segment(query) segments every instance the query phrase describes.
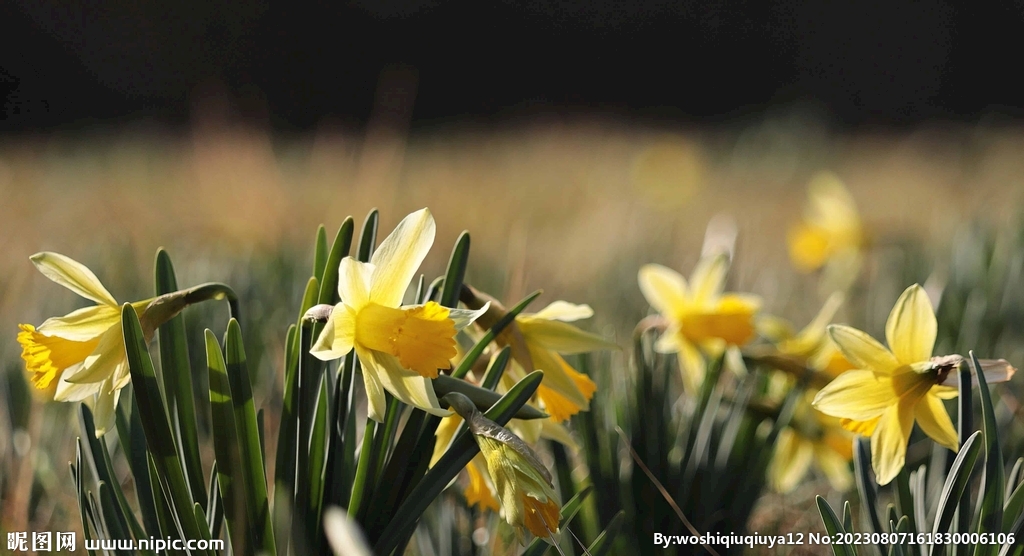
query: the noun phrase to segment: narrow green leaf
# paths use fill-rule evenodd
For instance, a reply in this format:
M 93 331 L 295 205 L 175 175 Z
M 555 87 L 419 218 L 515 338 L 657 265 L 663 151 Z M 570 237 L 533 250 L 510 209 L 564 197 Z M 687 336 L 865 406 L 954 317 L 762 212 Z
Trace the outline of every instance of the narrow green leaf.
M 372 255 L 376 243 L 376 239 L 379 222 L 379 211 L 374 207 L 368 214 L 361 228 L 359 248 L 357 254 L 357 260 L 364 262 L 368 262 Z
M 483 379 L 481 382 L 481 388 L 488 390 L 494 390 L 497 386 L 503 374 L 506 369 L 511 356 L 511 348 L 505 345 L 492 360 L 484 375 Z
M 240 469 L 244 490 L 244 502 L 248 512 L 249 525 L 255 542 L 255 550 L 272 555 L 276 553 L 276 549 L 268 499 L 266 476 L 263 463 L 264 456 L 260 439 L 249 373 L 247 368 L 241 332 L 237 319 L 231 319 L 228 324 L 225 339 L 226 363 L 240 458 Z
M 396 511 L 379 539 L 376 539 L 375 553 L 382 556 L 390 554 L 401 540 L 411 533 L 420 517 L 427 507 L 480 450 L 468 431 L 460 435 L 444 454 L 417 484 L 402 504 Z M 535 392 L 543 379 L 543 371 L 534 371 L 521 380 L 493 406 L 484 414 L 487 418 L 501 425 L 507 423 Z
M 918 531 L 915 513 L 914 501 L 910 486 L 910 473 L 905 465 L 900 471 L 896 478 L 895 503 L 899 514 L 907 518 L 909 529 L 914 532 Z
M 142 524 L 146 532 L 154 536 L 162 534 L 157 516 L 157 511 L 154 503 L 153 486 L 149 473 L 147 461 L 145 436 L 139 416 L 136 398 L 133 390 L 128 386 L 122 391 L 117 414 L 118 436 L 129 465 L 135 485 L 135 494 L 142 516 Z M 126 404 L 130 404 L 132 409 L 126 418 L 124 407 Z
M 340 300 L 338 294 L 338 281 L 340 261 L 349 254 L 353 237 L 354 221 L 350 215 L 345 220 L 339 228 L 326 261 L 326 265 L 323 271 L 317 275 L 320 285 L 318 304 L 336 305 Z
M 855 532 L 853 524 L 852 509 L 850 502 L 848 500 L 844 502 L 843 511 L 843 525 L 844 529 L 847 533 L 851 533 Z
M 126 303 L 122 309 L 122 327 L 127 358 L 134 387 L 139 399 L 140 414 L 149 450 L 153 455 L 160 482 L 176 519 L 182 538 L 200 538 L 201 533 L 192 511 L 194 503 L 178 456 L 160 392 L 158 381 L 137 314 L 130 304 Z
M 973 402 L 972 383 L 969 366 L 965 362 L 961 362 L 957 369 L 959 377 L 958 414 L 958 442 L 962 446 L 975 430 L 973 419 Z M 960 499 L 954 521 L 954 532 L 969 532 L 973 512 L 971 506 L 970 496 L 965 496 Z
M 1004 491 L 1004 498 L 1008 499 L 1021 482 L 1021 473 L 1024 468 L 1024 457 L 1019 457 L 1016 461 L 1007 479 L 1006 489 Z
M 449 393 L 457 392 L 466 395 L 479 409 L 484 410 L 491 406 L 500 399 L 501 395 L 491 390 L 480 387 L 460 379 L 458 379 L 440 373 L 432 382 L 436 394 L 439 399 Z M 515 418 L 527 420 L 548 418 L 547 414 L 532 406 L 526 404 L 516 413 Z
M 441 292 L 440 305 L 453 308 L 458 306 L 459 297 L 465 277 L 470 248 L 470 236 L 468 231 L 463 231 L 457 239 L 450 256 L 446 274 Z
M 162 325 L 157 329 L 161 372 L 165 388 L 164 392 L 173 432 L 183 459 L 183 464 L 193 499 L 205 505 L 207 496 L 205 489 L 199 446 L 191 369 L 183 314 L 179 314 Z M 155 263 L 155 289 L 158 296 L 178 291 L 175 273 L 168 253 L 162 249 L 158 249 Z
M 1010 495 L 1007 499 L 1003 509 L 1003 516 L 1002 531 L 1007 533 L 1017 517 L 1021 515 L 1024 508 L 1024 482 L 1018 484 L 1016 489 Z
M 220 494 L 220 490 L 218 478 L 218 466 L 215 460 L 211 471 L 208 490 L 209 494 L 207 505 L 209 509 L 207 517 L 207 527 L 211 534 L 211 538 L 220 538 L 220 531 L 223 524 L 224 516 L 224 506 Z
M 870 448 L 866 438 L 858 437 L 853 440 L 854 454 L 854 472 L 862 504 L 862 509 L 867 515 L 872 533 L 884 533 L 877 510 L 877 492 L 875 483 L 870 474 L 871 464 Z
M 83 435 L 79 439 L 87 444 L 82 447 L 84 458 L 97 481 L 105 483 L 110 495 L 115 503 L 112 509 L 116 510 L 116 515 L 108 513 L 108 508 L 104 510 L 105 521 L 110 522 L 115 518 L 119 527 L 136 538 L 144 536 L 142 528 L 137 521 L 116 478 L 105 441 L 96 438 L 92 412 L 86 404 L 79 404 L 79 415 L 80 425 Z M 100 502 L 104 502 L 101 493 Z
M 212 421 L 217 424 L 212 430 L 217 469 L 217 480 L 224 509 L 224 515 L 233 552 L 244 554 L 254 553 L 254 534 L 250 529 L 252 525 L 248 518 L 239 441 L 229 376 L 219 342 L 213 332 L 208 329 L 204 332 L 209 378 L 209 391 Z
M 819 495 L 816 498 L 816 503 L 824 526 L 828 534 L 834 539 L 838 535 L 846 533 L 841 524 L 838 518 L 825 499 Z M 834 556 L 856 556 L 855 550 L 848 544 L 835 543 L 831 545 Z
M 593 556 L 606 556 L 614 545 L 615 538 L 621 530 L 625 519 L 625 511 L 619 510 L 609 522 L 608 526 L 596 537 L 594 541 L 587 550 Z
M 978 438 L 983 434 L 979 431 L 971 435 L 966 443 L 962 445 L 947 476 L 938 504 L 935 521 L 932 530 L 933 534 L 944 533 L 948 531 L 953 519 L 959 500 L 965 491 L 982 445 Z M 943 553 L 945 548 L 942 544 L 931 545 L 931 556 L 937 556 Z
M 323 275 L 327 265 L 328 251 L 326 232 L 324 225 L 322 224 L 317 228 L 314 251 L 314 262 L 313 275 L 319 279 Z
M 130 539 L 131 535 L 124 520 L 109 484 L 103 481 L 98 481 L 98 488 L 101 513 L 110 539 Z M 131 556 L 131 552 L 126 550 L 116 550 L 114 554 Z
M 82 519 L 84 540 L 88 541 L 96 538 L 91 534 L 97 530 L 96 524 L 91 512 L 82 476 L 82 447 L 81 440 L 79 437 L 76 447 L 76 462 L 71 466 L 72 472 L 76 486 L 76 490 L 80 513 Z M 90 556 L 95 556 L 94 550 L 88 550 Z
M 145 452 L 151 480 L 155 479 L 157 481 L 153 490 L 154 504 L 157 510 L 157 516 L 159 523 L 159 529 L 164 537 L 180 535 L 179 529 L 168 501 L 164 494 L 162 487 L 159 483 L 159 476 L 153 455 L 147 449 Z
M 975 376 L 978 382 L 982 409 L 986 459 L 986 463 L 982 476 L 982 498 L 979 516 L 978 533 L 998 533 L 1002 529 L 1005 480 L 1001 449 L 999 441 L 995 413 L 990 391 L 980 364 L 972 350 L 970 354 Z M 975 551 L 975 556 L 983 556 L 996 553 L 997 546 L 993 544 L 981 544 Z
M 295 467 L 297 458 L 297 392 L 299 349 L 299 336 L 297 326 L 293 324 L 288 329 L 288 346 L 285 363 L 285 381 L 275 460 L 275 470 L 273 500 L 273 524 L 275 535 L 277 554 L 287 555 L 290 534 L 291 515 L 294 502 Z
M 329 387 L 327 377 L 322 375 L 318 390 L 317 400 L 311 430 L 309 445 L 309 484 L 302 487 L 310 491 L 309 506 L 306 511 L 309 518 L 306 524 L 308 528 L 307 539 L 314 544 L 319 542 L 322 523 L 321 514 L 323 508 L 322 504 L 324 473 L 324 468 L 328 446 L 328 426 L 327 422 L 329 405 L 328 392 Z M 314 552 L 318 553 L 322 552 L 322 547 L 318 547 Z
M 204 512 L 202 506 L 197 503 L 193 508 L 195 518 L 197 523 L 198 523 L 203 536 L 201 538 L 205 540 L 211 540 L 213 537 L 208 526 L 208 519 Z

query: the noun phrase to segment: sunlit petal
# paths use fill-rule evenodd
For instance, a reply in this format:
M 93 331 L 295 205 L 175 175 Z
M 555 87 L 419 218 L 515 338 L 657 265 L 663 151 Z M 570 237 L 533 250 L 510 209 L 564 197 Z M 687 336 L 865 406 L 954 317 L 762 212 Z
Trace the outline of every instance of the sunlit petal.
M 374 367 L 378 372 L 377 378 L 384 389 L 406 404 L 413 406 L 433 415 L 444 417 L 451 415 L 450 411 L 440 408 L 431 380 L 411 371 L 405 370 L 394 356 L 370 350 L 360 350 L 360 360 L 363 361 L 363 354 L 371 357 L 375 362 Z M 379 414 L 382 420 L 384 412 Z
M 818 393 L 814 398 L 813 406 L 824 414 L 861 421 L 866 421 L 881 415 L 885 410 L 896 402 L 896 394 L 893 388 L 891 379 L 887 377 L 879 377 L 870 371 L 860 370 L 852 370 L 841 374 Z
M 890 374 L 899 367 L 900 363 L 894 355 L 877 341 L 864 332 L 845 325 L 829 325 L 828 330 L 833 341 L 844 357 L 858 369 L 870 370 L 877 373 Z
M 371 263 L 375 266 L 371 280 L 370 300 L 389 307 L 396 307 L 400 305 L 411 281 L 433 243 L 435 234 L 435 223 L 429 211 L 424 208 L 405 217 L 394 230 L 380 245 L 371 257 Z
M 817 466 L 823 473 L 829 481 L 832 488 L 839 492 L 845 492 L 852 488 L 853 484 L 853 477 L 850 467 L 849 460 L 844 457 L 835 451 L 825 446 L 819 444 L 814 446 L 814 456 Z
M 115 422 L 115 410 L 120 394 L 120 389 L 113 389 L 112 378 L 103 382 L 99 391 L 93 408 L 95 424 L 95 435 L 98 439 L 109 430 L 113 429 Z
M 535 369 L 544 371 L 542 385 L 555 391 L 567 400 L 575 407 L 585 409 L 589 408 L 588 398 L 581 392 L 573 378 L 566 369 L 573 370 L 557 353 L 527 345 Z
M 70 258 L 60 254 L 51 252 L 42 252 L 34 255 L 30 258 L 39 271 L 46 277 L 83 297 L 108 306 L 117 307 L 117 302 L 113 297 L 104 287 L 94 273 L 84 265 Z
M 671 318 L 688 304 L 688 295 L 686 282 L 682 275 L 666 267 L 655 264 L 647 264 L 640 268 L 638 276 L 639 286 L 643 295 L 651 306 L 660 313 Z
M 564 354 L 576 354 L 599 350 L 618 349 L 618 345 L 598 335 L 583 331 L 568 323 L 531 317 L 519 317 L 516 322 L 528 342 L 533 343 L 541 347 Z
M 729 260 L 727 254 L 719 254 L 709 257 L 702 257 L 696 266 L 691 276 L 690 283 L 691 292 L 693 301 L 698 305 L 705 302 L 710 302 L 719 296 L 724 288 L 726 274 L 729 267 Z
M 937 442 L 953 451 L 957 451 L 959 444 L 957 432 L 945 408 L 940 399 L 932 395 L 926 395 L 916 404 L 914 415 L 918 424 L 927 435 Z
M 84 400 L 97 393 L 101 388 L 104 382 L 97 382 L 81 384 L 75 384 L 68 382 L 65 378 L 61 378 L 58 383 L 54 397 L 55 401 L 69 402 L 80 401 Z M 65 374 L 71 374 L 81 367 L 81 363 L 76 366 L 69 368 Z
M 86 383 L 99 382 L 111 377 L 119 363 L 125 360 L 126 356 L 123 335 L 120 327 L 113 327 L 101 336 L 95 350 L 84 361 L 81 369 L 73 373 L 66 373 L 65 378 L 68 382 L 77 383 Z
M 679 342 L 679 350 L 678 355 L 682 381 L 685 389 L 689 392 L 694 393 L 698 392 L 700 387 L 703 383 L 706 371 L 706 363 L 704 357 L 696 346 L 688 341 L 683 340 Z
M 490 307 L 490 302 L 486 302 L 480 309 L 476 310 L 453 308 L 449 308 L 448 318 L 452 319 L 456 331 L 460 331 L 474 322 L 480 317 L 487 312 Z
M 910 364 L 927 360 L 931 358 L 936 336 L 937 322 L 932 305 L 924 289 L 919 284 L 914 284 L 905 290 L 897 301 L 888 318 L 886 325 L 886 338 L 892 352 L 901 363 Z
M 786 493 L 793 490 L 800 480 L 804 478 L 811 465 L 813 457 L 813 448 L 810 442 L 802 439 L 789 429 L 783 429 L 779 435 L 774 455 L 769 470 L 769 477 L 775 490 L 781 493 Z
M 355 310 L 360 309 L 370 301 L 371 277 L 375 270 L 374 265 L 361 262 L 351 257 L 344 257 L 340 263 L 339 270 L 338 293 L 342 302 Z
M 560 300 L 553 302 L 535 314 L 522 314 L 521 317 L 525 317 L 531 319 L 552 320 L 556 320 L 564 322 L 571 322 L 592 317 L 594 312 L 590 306 L 586 304 L 575 304 Z
M 898 403 L 890 406 L 882 415 L 871 439 L 872 465 L 879 485 L 885 485 L 892 481 L 903 467 L 905 462 L 906 449 L 914 421 L 913 403 Z
M 335 307 L 321 333 L 309 352 L 319 359 L 325 361 L 337 359 L 349 353 L 353 349 L 355 334 L 355 312 L 342 302 Z
M 119 308 L 105 305 L 97 305 L 77 310 L 65 316 L 49 318 L 38 327 L 38 331 L 49 336 L 58 336 L 69 340 L 80 341 L 87 341 L 98 337 L 113 326 L 120 326 L 121 312 Z
M 380 377 L 388 372 L 383 366 L 378 363 L 372 351 L 355 347 L 362 369 L 363 380 L 367 398 L 368 406 L 367 410 L 369 419 L 383 423 L 386 412 L 386 401 L 385 390 Z M 405 399 L 401 401 L 408 403 Z

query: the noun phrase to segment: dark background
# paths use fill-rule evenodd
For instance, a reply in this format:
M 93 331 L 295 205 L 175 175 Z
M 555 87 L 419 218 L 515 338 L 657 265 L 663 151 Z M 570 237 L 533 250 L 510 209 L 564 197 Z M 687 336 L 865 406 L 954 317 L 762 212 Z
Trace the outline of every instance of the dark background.
M 800 1 L 669 2 L 656 0 L 577 2 L 410 1 L 388 0 L 326 4 L 119 0 L 86 6 L 57 0 L 0 0 L 0 130 L 9 132 L 85 128 L 142 120 L 171 125 L 187 124 L 206 100 L 221 99 L 237 118 L 283 130 L 308 130 L 328 122 L 361 127 L 369 118 L 382 72 L 400 77 L 389 93 L 412 99 L 412 126 L 420 128 L 453 121 L 508 122 L 539 113 L 597 114 L 716 125 L 756 115 L 773 106 L 811 105 L 838 127 L 905 126 L 928 120 L 1018 120 L 1024 112 L 1024 96 L 1018 83 L 1024 14 L 1023 3 L 856 2 Z

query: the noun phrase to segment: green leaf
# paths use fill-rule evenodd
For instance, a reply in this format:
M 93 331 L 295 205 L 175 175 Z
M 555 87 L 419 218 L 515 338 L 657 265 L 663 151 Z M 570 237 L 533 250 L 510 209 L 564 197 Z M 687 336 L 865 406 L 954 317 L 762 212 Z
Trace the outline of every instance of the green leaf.
M 910 475 L 905 465 L 900 471 L 896 478 L 895 499 L 895 504 L 899 514 L 907 518 L 909 530 L 916 532 L 918 531 L 914 506 L 914 501 L 910 486 Z
M 491 390 L 479 387 L 463 380 L 457 379 L 447 375 L 440 374 L 432 382 L 436 394 L 439 399 L 449 393 L 457 392 L 466 395 L 479 409 L 484 410 L 498 401 L 502 396 Z M 530 405 L 523 405 L 514 418 L 527 420 L 534 419 L 541 419 L 549 417 L 546 413 Z M 443 407 L 445 402 L 441 402 Z
M 353 236 L 354 222 L 350 215 L 344 220 L 337 233 L 326 261 L 326 265 L 322 272 L 317 274 L 320 285 L 318 303 L 323 304 L 336 305 L 340 300 L 338 294 L 338 281 L 340 261 L 349 253 Z
M 581 509 L 582 503 L 591 492 L 593 488 L 592 486 L 587 486 L 562 506 L 560 513 L 560 524 L 559 528 L 564 531 L 575 515 Z M 520 556 L 542 556 L 550 545 L 543 539 L 536 537 Z
M 357 254 L 357 260 L 364 262 L 369 262 L 376 244 L 376 238 L 379 222 L 379 211 L 375 208 L 368 213 L 361 229 L 359 248 Z
M 625 511 L 619 510 L 609 522 L 608 526 L 596 537 L 594 541 L 587 550 L 593 556 L 603 556 L 607 555 L 613 546 L 615 538 L 622 528 L 625 520 Z
M 111 489 L 110 485 L 103 481 L 98 482 L 98 488 L 101 512 L 105 526 L 108 538 L 113 539 L 130 539 L 131 535 L 128 529 Z M 124 550 L 116 550 L 115 554 L 131 556 L 131 552 Z
M 849 500 L 844 502 L 843 511 L 843 528 L 847 533 L 851 533 L 855 532 L 854 530 L 852 518 L 852 508 Z
M 245 356 L 241 332 L 238 322 L 232 318 L 228 324 L 225 339 L 226 361 L 236 433 L 239 445 L 240 463 L 240 471 L 244 487 L 244 502 L 248 512 L 249 523 L 257 551 L 274 555 L 276 551 L 268 498 L 266 476 L 263 463 L 264 456 L 260 440 L 250 379 Z
M 218 476 L 217 462 L 215 461 L 211 471 L 209 485 L 208 489 L 209 495 L 207 506 L 209 510 L 207 517 L 207 527 L 211 534 L 211 538 L 220 538 L 220 531 L 224 518 L 224 506 L 220 494 L 220 490 Z
M 105 483 L 114 504 L 112 513 L 104 505 L 104 513 L 105 521 L 110 523 L 116 520 L 118 526 L 127 534 L 129 533 L 136 538 L 144 538 L 145 534 L 135 517 L 116 478 L 106 444 L 102 439 L 96 439 L 94 424 L 91 410 L 84 404 L 79 404 L 79 413 L 80 425 L 83 435 L 79 440 L 88 443 L 83 448 L 84 459 L 88 464 L 98 482 Z M 105 503 L 101 493 L 100 502 Z
M 76 487 L 76 491 L 83 528 L 83 534 L 86 541 L 92 540 L 94 538 L 91 532 L 95 532 L 97 529 L 89 504 L 82 478 L 82 447 L 81 440 L 79 437 L 76 447 L 76 462 L 70 466 Z M 95 555 L 95 551 L 89 550 L 91 556 Z
M 253 525 L 248 516 L 239 439 L 229 376 L 219 342 L 213 332 L 207 329 L 205 335 L 212 421 L 217 424 L 212 430 L 217 469 L 217 479 L 224 508 L 224 515 L 233 552 L 245 554 L 254 553 L 254 534 L 250 529 Z
M 958 366 L 957 371 L 959 376 L 958 415 L 958 442 L 962 446 L 975 430 L 973 422 L 973 395 L 971 387 L 972 383 L 969 366 L 965 362 L 961 362 Z M 971 520 L 973 514 L 969 496 L 965 496 L 960 500 L 954 523 L 956 532 L 969 532 Z
M 979 516 L 978 533 L 998 533 L 1002 529 L 1005 480 L 1001 448 L 999 443 L 994 408 L 989 388 L 980 364 L 972 350 L 970 356 L 979 387 L 983 419 L 986 459 L 986 464 L 982 477 L 982 498 Z M 975 556 L 983 556 L 997 553 L 997 544 L 980 544 L 975 551 Z
M 157 329 L 161 371 L 165 396 L 174 434 L 183 458 L 183 462 L 193 499 L 205 505 L 207 496 L 205 489 L 199 446 L 191 369 L 183 314 L 178 314 Z M 158 296 L 178 291 L 175 273 L 168 253 L 162 249 L 158 249 L 155 263 L 155 289 Z
M 139 414 L 136 396 L 133 389 L 126 387 L 127 392 L 123 390 L 119 406 L 123 406 L 129 399 L 131 405 L 130 416 L 126 419 L 122 410 L 117 413 L 118 432 L 135 484 L 135 494 L 142 516 L 142 522 L 146 531 L 155 536 L 159 535 L 163 536 L 159 523 L 153 490 L 153 485 L 150 475 L 147 461 L 146 440 Z M 168 511 L 163 507 L 164 512 Z
M 464 280 L 468 261 L 470 246 L 470 237 L 468 231 L 463 231 L 457 240 L 450 256 L 446 274 L 441 292 L 440 305 L 453 308 L 458 306 L 459 297 Z
M 866 438 L 858 437 L 853 440 L 854 456 L 854 472 L 862 504 L 862 508 L 868 516 L 871 532 L 880 534 L 884 532 L 877 510 L 877 492 L 875 482 L 870 476 L 871 462 L 870 448 Z M 883 548 L 879 545 L 880 550 Z
M 971 435 L 966 443 L 962 445 L 952 465 L 945 481 L 938 505 L 932 533 L 936 534 L 948 532 L 959 501 L 965 491 L 982 445 L 978 438 L 983 434 L 979 431 Z M 931 545 L 931 555 L 936 556 L 943 553 L 945 548 L 942 544 Z
M 317 228 L 314 251 L 314 262 L 313 275 L 319 279 L 324 273 L 327 263 L 328 253 L 326 231 L 324 225 L 322 224 Z
M 160 483 L 169 504 L 182 538 L 201 539 L 201 530 L 196 522 L 192 508 L 195 502 L 191 498 L 191 493 L 177 453 L 161 395 L 158 381 L 137 314 L 130 304 L 126 303 L 122 308 L 122 327 L 127 358 L 134 387 L 139 400 L 139 409 L 148 448 L 153 457 Z
M 816 502 L 822 521 L 827 532 L 833 539 L 838 535 L 846 534 L 838 518 L 827 502 L 822 496 L 818 495 L 816 498 Z M 831 545 L 834 556 L 856 556 L 855 550 L 848 544 L 841 544 L 837 543 Z
M 321 379 L 318 389 L 317 402 L 315 407 L 309 442 L 309 484 L 302 487 L 310 493 L 306 510 L 307 520 L 307 539 L 312 543 L 318 543 L 320 538 L 322 502 L 324 483 L 324 468 L 328 446 L 328 426 L 327 422 L 329 403 L 327 391 L 329 387 L 326 375 L 321 375 Z M 319 546 L 314 552 L 322 552 Z
M 419 518 L 429 505 L 479 451 L 479 447 L 468 431 L 458 436 L 450 447 L 420 481 L 398 509 L 376 543 L 375 553 L 381 556 L 387 556 L 396 548 L 398 543 L 412 532 Z M 507 423 L 535 392 L 543 379 L 543 371 L 535 371 L 522 379 L 504 396 L 485 413 L 486 417 L 500 425 Z
M 279 427 L 275 461 L 274 491 L 272 512 L 277 552 L 283 555 L 287 553 L 291 530 L 290 529 L 291 517 L 294 500 L 295 468 L 297 457 L 297 392 L 299 349 L 299 336 L 296 325 L 292 324 L 288 328 L 286 360 L 284 366 L 286 370 L 284 392 Z
M 483 379 L 481 382 L 481 388 L 488 390 L 494 390 L 498 385 L 503 374 L 506 369 L 511 356 L 511 348 L 505 345 L 492 360 L 484 375 Z

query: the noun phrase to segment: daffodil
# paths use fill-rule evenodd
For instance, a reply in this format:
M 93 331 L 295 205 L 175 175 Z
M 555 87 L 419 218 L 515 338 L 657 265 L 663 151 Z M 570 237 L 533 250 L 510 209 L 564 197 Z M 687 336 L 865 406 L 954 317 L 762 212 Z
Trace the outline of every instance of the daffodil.
M 94 412 L 97 436 L 101 436 L 113 425 L 114 413 L 120 391 L 131 379 L 127 362 L 121 326 L 121 308 L 92 271 L 80 263 L 58 253 L 42 252 L 32 256 L 31 261 L 44 276 L 98 305 L 80 309 L 62 317 L 49 318 L 38 327 L 22 323 L 17 338 L 22 347 L 22 356 L 32 384 L 58 401 L 86 401 Z M 153 298 L 131 304 L 140 315 L 146 338 L 151 340 L 157 326 L 167 319 L 145 318 L 145 309 L 153 302 Z
M 836 292 L 828 298 L 815 318 L 797 333 L 788 332 L 789 324 L 779 319 L 765 319 L 759 322 L 759 329 L 764 336 L 772 340 L 779 355 L 795 359 L 807 367 L 826 376 L 830 379 L 853 367 L 841 354 L 827 332 L 827 328 L 843 300 L 843 294 Z
M 554 489 L 550 473 L 533 450 L 520 438 L 507 429 L 484 417 L 468 399 L 458 394 L 450 394 L 446 396 L 453 409 L 465 419 L 486 463 L 486 467 L 500 502 L 502 516 L 515 530 L 520 543 L 525 543 L 525 530 L 552 543 L 559 530 L 561 502 Z
M 771 485 L 777 492 L 786 493 L 792 491 L 813 466 L 823 473 L 833 488 L 841 492 L 849 489 L 853 483 L 849 463 L 852 458 L 851 434 L 840 427 L 839 420 L 816 411 L 806 401 L 798 406 L 789 426 L 780 431 L 768 472 Z
M 333 309 L 321 334 L 311 349 L 312 355 L 324 361 L 342 357 L 354 350 L 359 359 L 368 400 L 368 415 L 374 420 L 383 421 L 386 408 L 384 392 L 388 391 L 401 401 L 435 415 L 446 416 L 450 413 L 440 407 L 430 379 L 437 377 L 439 369 L 448 368 L 456 350 L 454 337 L 457 331 L 472 322 L 486 307 L 477 312 L 443 307 L 435 302 L 414 306 L 402 306 L 403 298 L 414 275 L 433 243 L 435 232 L 434 220 L 426 208 L 406 216 L 376 250 L 368 264 L 346 256 L 340 263 L 338 290 L 341 301 Z
M 879 484 L 888 484 L 904 466 L 907 445 L 915 420 L 926 435 L 951 450 L 958 450 L 958 436 L 941 400 L 955 398 L 958 393 L 950 377 L 956 377 L 955 366 L 964 359 L 959 355 L 932 357 L 937 327 L 934 310 L 923 288 L 916 284 L 903 292 L 889 315 L 885 330 L 888 349 L 862 331 L 844 325 L 832 325 L 827 329 L 839 349 L 855 368 L 841 374 L 816 395 L 813 404 L 820 412 L 841 418 L 844 428 L 871 438 L 872 466 Z M 985 370 L 993 381 L 1008 380 L 1015 370 L 1002 360 L 993 362 L 992 374 Z
M 865 243 L 865 235 L 856 204 L 840 179 L 832 173 L 824 172 L 814 177 L 809 187 L 809 202 L 805 210 L 803 222 L 792 228 L 788 235 L 789 251 L 792 262 L 801 271 L 808 272 L 819 269 L 830 261 L 843 261 L 847 267 L 859 263 L 860 252 Z
M 467 477 L 467 484 L 463 491 L 468 506 L 478 506 L 480 510 L 489 510 L 497 512 L 500 508 L 495 488 L 489 479 L 486 460 L 481 454 L 477 454 L 466 467 Z M 442 419 L 436 431 L 436 442 L 430 465 L 432 468 L 449 447 L 459 426 L 464 422 L 460 415 L 456 414 Z
M 684 386 L 694 392 L 703 381 L 706 366 L 705 357 L 718 357 L 728 346 L 742 346 L 755 336 L 754 317 L 761 307 L 760 299 L 752 295 L 722 292 L 728 267 L 727 255 L 720 254 L 702 258 L 698 263 L 689 281 L 675 271 L 660 265 L 648 264 L 639 269 L 640 290 L 651 305 L 668 323 L 667 329 L 656 342 L 655 349 L 662 353 L 678 353 Z

